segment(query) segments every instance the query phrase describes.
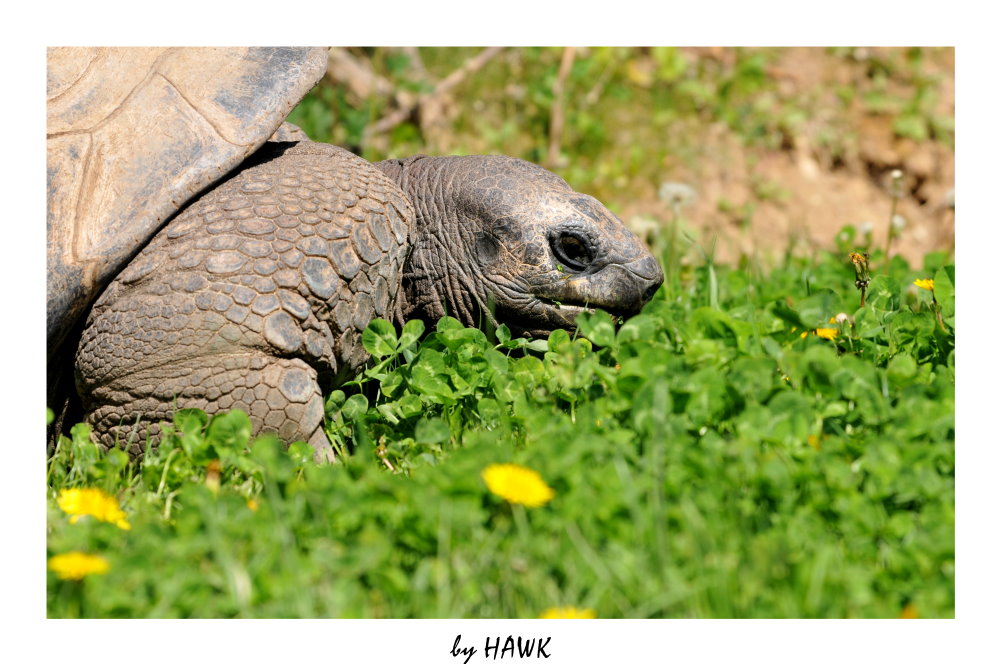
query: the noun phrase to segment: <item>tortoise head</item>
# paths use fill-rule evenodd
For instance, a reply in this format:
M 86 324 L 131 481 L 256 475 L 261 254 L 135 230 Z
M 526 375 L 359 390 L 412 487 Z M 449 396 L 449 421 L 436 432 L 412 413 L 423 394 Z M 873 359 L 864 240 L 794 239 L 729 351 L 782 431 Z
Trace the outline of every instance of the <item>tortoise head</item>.
M 473 325 L 487 319 L 506 324 L 514 333 L 544 336 L 556 328 L 574 328 L 577 314 L 592 307 L 625 317 L 638 313 L 662 283 L 664 273 L 653 255 L 621 221 L 593 197 L 576 192 L 557 175 L 527 161 L 501 156 L 460 156 L 456 157 L 419 157 L 380 163 L 379 167 L 398 182 L 413 204 L 417 219 L 411 235 L 412 251 L 403 272 L 404 315 L 435 319 L 447 314 Z

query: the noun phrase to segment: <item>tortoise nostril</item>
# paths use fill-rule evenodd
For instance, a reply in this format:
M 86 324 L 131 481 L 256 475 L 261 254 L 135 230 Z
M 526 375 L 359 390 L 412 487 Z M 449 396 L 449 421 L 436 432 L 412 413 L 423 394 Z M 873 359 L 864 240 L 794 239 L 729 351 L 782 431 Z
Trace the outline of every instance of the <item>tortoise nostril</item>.
M 660 285 L 659 283 L 655 283 L 646 289 L 644 293 L 642 298 L 645 303 L 652 299 L 658 289 L 659 289 Z
M 662 269 L 656 259 L 648 255 L 640 259 L 632 262 L 628 264 L 629 270 L 635 275 L 643 279 L 654 281 L 657 287 L 662 283 L 663 275 Z

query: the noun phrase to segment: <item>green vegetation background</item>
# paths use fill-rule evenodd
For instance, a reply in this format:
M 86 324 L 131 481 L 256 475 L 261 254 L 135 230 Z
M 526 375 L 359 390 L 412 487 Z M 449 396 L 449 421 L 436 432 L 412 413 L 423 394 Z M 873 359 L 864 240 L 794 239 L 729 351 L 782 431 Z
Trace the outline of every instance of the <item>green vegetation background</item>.
M 618 326 L 602 312 L 582 318 L 579 333 L 555 332 L 547 341 L 511 339 L 505 328 L 475 330 L 445 318 L 432 331 L 413 321 L 401 330 L 375 320 L 364 336 L 374 360 L 365 374 L 327 398 L 328 434 L 343 453 L 340 464 L 316 466 L 306 446 L 251 439 L 248 419 L 238 411 L 211 420 L 192 410 L 177 414 L 173 432 L 137 467 L 122 451 L 100 452 L 79 424 L 49 459 L 48 556 L 79 550 L 106 558 L 109 570 L 72 581 L 49 572 L 48 609 L 51 617 L 534 617 L 555 606 L 591 609 L 600 617 L 952 617 L 954 610 L 954 269 L 945 253 L 930 254 L 917 267 L 892 259 L 848 228 L 838 235 L 838 250 L 808 256 L 746 257 L 735 266 L 717 265 L 710 250 L 686 234 L 681 204 L 648 238 L 662 259 L 669 279 L 642 314 Z M 713 117 L 739 127 L 749 141 L 780 140 L 785 112 L 758 105 L 770 83 L 752 52 L 730 70 L 693 70 L 675 50 L 654 50 L 656 86 L 635 85 L 631 49 L 599 49 L 560 78 L 561 49 L 523 49 L 518 70 L 470 78 L 452 126 L 466 128 L 453 152 L 503 151 L 554 166 L 570 183 L 613 204 L 615 185 L 624 179 L 655 178 L 655 136 L 673 123 Z M 386 116 L 376 97 L 354 101 L 343 88 L 322 86 L 291 117 L 315 138 L 352 146 L 369 159 L 416 153 L 426 147 L 419 118 L 411 117 L 376 135 L 364 131 Z M 541 508 L 513 504 L 490 492 L 480 473 L 493 463 L 515 463 L 537 470 L 556 495 Z M 88 516 L 73 524 L 56 502 L 61 490 L 97 486 L 117 499 L 127 514 L 130 530 Z M 364 53 L 396 89 L 422 91 L 400 53 L 375 50 Z M 444 76 L 478 51 L 423 50 L 426 69 Z M 873 276 L 862 308 L 848 252 L 868 248 Z M 510 85 L 521 88 L 495 123 L 474 101 L 511 93 Z M 567 108 L 557 153 L 547 149 L 560 84 Z M 586 92 L 600 79 L 613 103 L 586 106 Z M 624 151 L 608 128 L 633 122 L 633 140 Z M 924 140 L 943 140 L 936 120 L 923 116 Z M 652 111 L 652 122 L 634 123 L 637 107 Z M 935 279 L 933 292 L 914 286 L 916 278 Z

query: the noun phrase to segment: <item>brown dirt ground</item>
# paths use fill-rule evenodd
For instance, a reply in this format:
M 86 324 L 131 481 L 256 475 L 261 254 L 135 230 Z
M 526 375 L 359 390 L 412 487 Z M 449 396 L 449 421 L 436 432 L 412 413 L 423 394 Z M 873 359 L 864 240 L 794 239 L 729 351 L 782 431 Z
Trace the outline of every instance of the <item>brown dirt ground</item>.
M 844 225 L 873 225 L 873 247 L 885 247 L 891 207 L 890 174 L 894 168 L 904 172 L 903 193 L 896 211 L 906 219 L 905 231 L 893 244 L 893 254 L 901 254 L 916 267 L 928 250 L 954 250 L 954 150 L 936 141 L 917 142 L 893 135 L 891 116 L 873 114 L 855 102 L 839 120 L 845 127 L 845 152 L 834 159 L 811 132 L 810 123 L 778 149 L 748 148 L 727 127 L 716 125 L 697 127 L 699 152 L 695 167 L 667 164 L 666 179 L 691 184 L 697 190 L 697 201 L 681 213 L 686 224 L 702 232 L 704 238 L 717 237 L 716 259 L 729 262 L 744 254 L 771 256 L 783 254 L 791 240 L 804 252 L 819 247 L 832 248 L 836 234 Z M 824 109 L 823 94 L 829 98 L 829 109 L 837 108 L 833 98 L 835 85 L 860 85 L 858 68 L 817 48 L 786 48 L 769 73 L 778 80 L 783 98 L 804 94 L 819 95 L 817 108 Z M 936 113 L 954 117 L 954 49 L 937 49 L 925 66 L 940 78 Z M 635 226 L 641 226 L 643 218 L 669 218 L 669 208 L 663 200 L 634 201 L 621 216 Z M 761 182 L 778 184 L 775 195 L 760 197 Z M 728 57 L 727 49 L 712 49 L 698 56 Z M 737 211 L 747 202 L 755 207 L 748 220 Z M 720 211 L 719 199 L 731 201 L 736 211 Z

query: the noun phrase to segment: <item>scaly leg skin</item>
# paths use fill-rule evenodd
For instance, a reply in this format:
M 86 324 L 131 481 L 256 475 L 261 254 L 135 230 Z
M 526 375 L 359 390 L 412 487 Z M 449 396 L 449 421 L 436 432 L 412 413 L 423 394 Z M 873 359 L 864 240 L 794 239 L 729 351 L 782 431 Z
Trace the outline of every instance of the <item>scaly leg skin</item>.
M 324 405 L 315 370 L 300 359 L 277 358 L 247 354 L 227 356 L 214 355 L 207 364 L 191 366 L 183 363 L 136 372 L 127 378 L 130 385 L 147 384 L 149 389 L 124 388 L 121 381 L 113 381 L 96 389 L 93 398 L 101 404 L 88 415 L 88 421 L 97 433 L 99 444 L 106 449 L 114 446 L 126 448 L 132 456 L 141 455 L 145 441 L 154 442 L 160 432 L 160 420 L 171 420 L 175 407 L 200 408 L 210 415 L 232 409 L 241 409 L 249 415 L 256 431 L 274 431 L 285 441 L 307 440 L 315 450 L 317 458 L 331 460 L 334 453 L 323 429 Z M 141 413 L 139 421 L 121 419 L 124 411 Z
M 325 143 L 272 146 L 273 154 L 208 193 L 168 224 L 104 292 L 89 316 L 76 356 L 76 385 L 99 445 L 125 447 L 134 457 L 158 442 L 159 422 L 170 419 L 177 408 L 200 408 L 211 414 L 235 408 L 248 412 L 255 434 L 275 432 L 287 443 L 308 440 L 319 458 L 331 458 L 332 449 L 323 429 L 323 391 L 352 375 L 367 361 L 360 334 L 373 317 L 392 317 L 413 210 L 398 187 L 367 162 Z

